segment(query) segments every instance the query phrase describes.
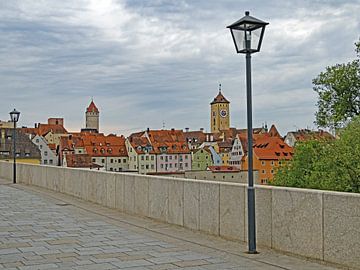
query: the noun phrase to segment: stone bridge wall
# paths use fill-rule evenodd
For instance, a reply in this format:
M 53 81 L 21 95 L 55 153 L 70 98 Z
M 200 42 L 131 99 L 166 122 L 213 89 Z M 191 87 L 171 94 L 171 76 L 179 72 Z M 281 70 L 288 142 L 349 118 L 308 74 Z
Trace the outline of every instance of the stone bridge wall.
M 242 241 L 247 241 L 247 192 L 245 184 L 195 180 L 154 176 L 147 176 L 123 173 L 102 172 L 69 168 L 22 164 L 17 165 L 18 182 L 29 185 L 34 185 L 58 192 L 68 194 L 92 202 L 116 209 L 130 214 L 148 217 L 158 220 L 230 239 Z M 256 207 L 257 241 L 258 245 L 306 257 L 356 268 L 360 266 L 360 194 L 265 186 L 256 186 Z M 12 180 L 12 163 L 0 162 L 0 177 Z

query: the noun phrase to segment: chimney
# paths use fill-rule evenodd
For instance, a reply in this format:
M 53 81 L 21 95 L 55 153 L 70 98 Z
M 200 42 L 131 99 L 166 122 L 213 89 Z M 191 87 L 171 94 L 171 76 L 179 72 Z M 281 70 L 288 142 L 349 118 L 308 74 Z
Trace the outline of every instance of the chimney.
M 34 128 L 37 128 L 37 123 L 35 123 L 34 126 Z
M 147 132 L 151 131 L 149 130 L 151 129 L 147 128 Z
M 175 129 L 173 128 L 171 128 L 171 131 L 175 131 Z
M 209 140 L 209 135 L 207 133 L 206 138 L 207 143 Z
M 200 131 L 203 132 L 204 130 L 204 128 L 200 128 Z
M 187 126 L 185 129 L 186 132 L 189 132 L 189 128 Z
M 214 138 L 213 139 L 213 135 L 210 135 L 210 141 L 213 142 Z

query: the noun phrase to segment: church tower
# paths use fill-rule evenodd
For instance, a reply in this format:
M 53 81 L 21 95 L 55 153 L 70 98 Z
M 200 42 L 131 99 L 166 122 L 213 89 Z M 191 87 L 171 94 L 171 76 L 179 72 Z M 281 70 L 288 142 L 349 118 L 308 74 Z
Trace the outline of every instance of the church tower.
M 86 119 L 86 129 L 90 129 L 95 130 L 98 132 L 99 132 L 99 111 L 92 99 L 90 104 L 87 108 L 85 113 Z
M 230 113 L 229 106 L 230 102 L 222 95 L 221 90 L 221 84 L 219 84 L 219 92 L 218 94 L 210 104 L 211 106 L 211 114 L 210 118 L 211 124 L 211 132 L 213 133 L 217 133 L 221 131 L 229 130 L 230 126 Z

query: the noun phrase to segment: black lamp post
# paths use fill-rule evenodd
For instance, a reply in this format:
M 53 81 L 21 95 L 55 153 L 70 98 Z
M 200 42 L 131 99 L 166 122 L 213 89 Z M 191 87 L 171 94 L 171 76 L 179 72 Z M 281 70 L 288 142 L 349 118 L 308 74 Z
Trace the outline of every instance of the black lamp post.
M 13 183 L 16 184 L 16 123 L 18 122 L 20 114 L 21 113 L 15 110 L 17 109 L 15 109 L 9 113 L 10 115 L 11 120 L 13 123 Z
M 255 194 L 253 176 L 253 160 L 252 113 L 251 74 L 251 54 L 260 51 L 262 41 L 265 29 L 265 26 L 269 24 L 249 15 L 249 11 L 246 11 L 244 17 L 227 27 L 230 29 L 237 53 L 242 53 L 246 54 L 246 74 L 247 96 L 247 125 L 248 147 L 248 252 L 253 254 L 257 253 L 256 248 L 256 234 L 255 211 Z

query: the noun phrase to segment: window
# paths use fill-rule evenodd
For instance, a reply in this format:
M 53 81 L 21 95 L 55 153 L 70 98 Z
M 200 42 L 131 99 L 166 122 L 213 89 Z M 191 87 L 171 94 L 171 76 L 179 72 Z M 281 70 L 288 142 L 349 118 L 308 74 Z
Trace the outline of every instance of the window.
M 41 145 L 39 145 L 39 147 L 41 150 L 43 146 Z
M 154 164 L 151 164 L 151 169 L 154 169 Z
M 188 155 L 185 155 L 185 159 L 188 159 Z
M 141 169 L 144 169 L 144 165 L 141 165 Z
M 118 163 L 121 163 L 121 159 L 118 159 Z
M 51 158 L 49 161 L 49 164 L 53 164 L 53 160 Z
M 172 164 L 170 162 L 169 167 L 172 168 Z
M 36 139 L 36 143 L 39 143 L 39 139 Z
M 262 166 L 265 166 L 265 161 L 263 161 L 261 162 Z
M 105 163 L 105 159 L 102 159 L 102 163 Z
M 110 159 L 110 163 L 113 163 L 114 160 L 112 159 Z
M 274 161 L 271 161 L 271 165 L 273 166 L 274 165 Z
M 274 172 L 274 170 L 271 170 L 271 174 L 275 173 Z
M 185 167 L 188 167 L 188 163 L 185 163 Z
M 163 160 L 163 156 L 160 156 L 160 160 Z
M 124 158 L 123 161 L 123 163 L 126 163 L 126 158 Z
M 142 154 L 141 159 L 142 160 L 144 160 L 144 156 Z
M 163 168 L 163 164 L 161 164 L 160 167 Z
M 44 162 L 44 164 L 47 164 L 48 162 L 49 161 L 45 159 Z
M 48 152 L 46 151 L 44 151 L 44 155 L 47 156 L 48 154 Z
M 110 171 L 113 171 L 113 168 L 110 168 Z
M 174 167 L 177 168 L 177 163 L 176 164 L 175 162 Z
M 149 156 L 146 156 L 146 160 L 149 160 Z
M 262 174 L 265 174 L 267 172 L 264 170 L 262 170 Z
M 154 160 L 154 156 L 151 156 L 151 160 L 153 161 Z
M 146 169 L 149 169 L 149 165 L 146 165 Z

